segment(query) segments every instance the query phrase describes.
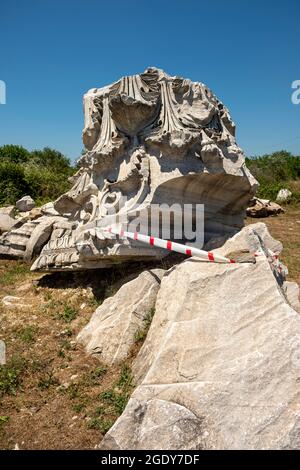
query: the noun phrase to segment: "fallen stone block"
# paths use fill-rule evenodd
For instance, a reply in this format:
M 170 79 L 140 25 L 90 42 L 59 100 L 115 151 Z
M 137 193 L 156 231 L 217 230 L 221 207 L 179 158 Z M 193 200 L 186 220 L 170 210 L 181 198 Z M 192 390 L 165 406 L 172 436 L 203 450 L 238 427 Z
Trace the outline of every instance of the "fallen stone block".
M 128 357 L 130 350 L 136 339 L 136 335 L 146 328 L 145 322 L 151 322 L 151 318 L 160 284 L 161 279 L 165 271 L 161 269 L 155 269 L 142 272 L 138 277 L 124 284 L 115 295 L 106 299 L 103 303 L 96 311 L 87 325 L 78 335 L 77 340 L 84 345 L 88 353 L 95 355 L 103 362 L 109 365 L 119 363 Z
M 167 272 L 162 280 L 155 307 L 155 314 L 145 342 L 136 359 L 133 369 L 137 386 L 124 412 L 105 436 L 99 447 L 103 449 L 172 449 L 177 450 L 198 449 L 300 449 L 300 384 L 299 380 L 300 368 L 299 354 L 300 348 L 300 315 L 288 304 L 282 288 L 281 280 L 277 278 L 267 257 L 262 255 L 257 258 L 256 263 L 224 264 L 204 263 L 195 258 L 190 258 Z M 218 250 L 225 255 L 236 246 L 247 247 L 250 252 L 259 245 L 264 249 L 276 246 L 262 224 L 255 224 L 253 230 L 248 226 Z

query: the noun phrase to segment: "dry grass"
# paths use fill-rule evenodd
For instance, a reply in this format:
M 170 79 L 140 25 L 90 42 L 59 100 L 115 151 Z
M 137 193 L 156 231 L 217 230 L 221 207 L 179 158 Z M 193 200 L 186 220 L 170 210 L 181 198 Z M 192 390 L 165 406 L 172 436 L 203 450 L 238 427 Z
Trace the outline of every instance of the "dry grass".
M 119 366 L 107 368 L 96 359 L 88 356 L 75 342 L 76 335 L 89 320 L 96 307 L 113 289 L 114 283 L 119 281 L 123 272 L 114 272 L 109 279 L 104 271 L 91 273 L 38 275 L 30 272 L 29 266 L 21 262 L 1 260 L 0 266 L 0 339 L 5 340 L 7 352 L 7 365 L 0 368 L 0 449 L 13 449 L 16 443 L 22 449 L 91 449 L 101 441 L 101 437 L 109 428 L 121 413 L 132 391 L 131 363 L 140 345 L 135 346 L 129 359 Z M 19 296 L 26 306 L 19 308 L 10 308 L 3 305 L 2 298 L 7 295 Z

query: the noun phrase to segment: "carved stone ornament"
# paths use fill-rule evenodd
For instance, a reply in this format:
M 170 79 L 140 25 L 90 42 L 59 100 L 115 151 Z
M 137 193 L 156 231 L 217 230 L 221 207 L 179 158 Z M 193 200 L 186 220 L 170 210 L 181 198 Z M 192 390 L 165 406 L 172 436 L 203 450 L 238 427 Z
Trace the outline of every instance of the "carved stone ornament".
M 0 256 L 36 258 L 32 269 L 41 271 L 74 270 L 105 267 L 126 261 L 150 260 L 165 256 L 167 252 L 138 242 L 115 238 L 102 229 L 114 223 L 113 217 L 126 218 L 129 223 L 141 212 L 148 214 L 153 204 L 168 204 L 182 207 L 186 204 L 204 204 L 204 218 L 205 242 L 230 237 L 244 226 L 245 210 L 257 187 L 257 183 L 246 167 L 243 152 L 235 142 L 235 127 L 226 108 L 204 84 L 168 75 L 160 69 L 149 68 L 144 73 L 123 78 L 109 86 L 89 90 L 84 96 L 84 109 L 85 123 L 83 133 L 83 141 L 86 151 L 80 161 L 80 169 L 73 178 L 73 187 L 54 202 L 51 208 L 47 205 L 41 210 L 41 216 L 34 220 L 22 219 L 0 238 Z

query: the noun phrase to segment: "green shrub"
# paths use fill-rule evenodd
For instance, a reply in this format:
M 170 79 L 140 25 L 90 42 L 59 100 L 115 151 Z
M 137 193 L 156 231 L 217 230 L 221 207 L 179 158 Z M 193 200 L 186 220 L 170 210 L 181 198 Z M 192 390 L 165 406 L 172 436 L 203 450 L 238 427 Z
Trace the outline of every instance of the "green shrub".
M 269 199 L 274 201 L 280 189 L 284 187 L 288 189 L 288 184 L 281 182 L 268 183 L 262 182 L 261 184 L 260 182 L 260 187 L 257 193 L 257 196 L 262 198 L 263 199 Z
M 283 188 L 289 189 L 289 182 L 300 179 L 300 156 L 295 156 L 286 151 L 282 150 L 274 153 L 256 157 L 246 158 L 246 164 L 250 171 L 260 184 L 260 188 L 256 194 L 260 197 L 268 199 L 275 199 L 279 190 Z
M 30 193 L 30 187 L 26 180 L 24 169 L 21 165 L 13 161 L 1 160 L 0 158 L 0 205 L 9 204 L 13 204 L 20 198 L 24 195 Z
M 30 156 L 30 152 L 29 152 L 24 148 L 22 146 L 14 145 L 5 145 L 1 147 L 0 148 L 0 161 L 4 161 L 5 160 L 9 162 L 18 163 L 24 163 L 28 160 Z
M 29 195 L 35 200 L 38 205 L 54 200 L 69 189 L 71 185 L 68 178 L 74 173 L 75 169 L 71 164 L 69 159 L 59 152 L 53 149 L 47 147 L 42 150 L 36 150 L 29 152 L 21 146 L 7 145 L 0 148 L 0 205 L 9 204 L 14 204 L 16 200 L 25 195 Z

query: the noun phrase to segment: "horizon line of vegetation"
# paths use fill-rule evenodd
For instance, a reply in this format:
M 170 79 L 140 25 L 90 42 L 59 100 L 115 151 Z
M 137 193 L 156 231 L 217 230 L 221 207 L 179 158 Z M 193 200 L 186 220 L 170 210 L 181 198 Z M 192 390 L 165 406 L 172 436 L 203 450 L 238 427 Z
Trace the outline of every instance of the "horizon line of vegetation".
M 70 159 L 57 150 L 47 147 L 41 150 L 29 151 L 20 145 L 5 145 L 0 148 L 0 206 L 13 204 L 24 195 L 30 195 L 38 206 L 54 200 L 70 189 L 72 183 L 68 180 L 79 168 L 77 160 L 72 163 Z M 246 165 L 261 185 L 256 196 L 274 200 L 279 190 L 284 187 L 292 191 L 294 201 L 300 202 L 300 191 L 291 183 L 300 179 L 300 157 L 284 150 L 268 154 L 246 157 Z

